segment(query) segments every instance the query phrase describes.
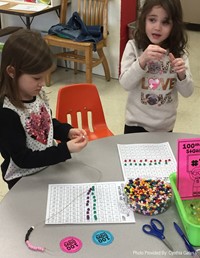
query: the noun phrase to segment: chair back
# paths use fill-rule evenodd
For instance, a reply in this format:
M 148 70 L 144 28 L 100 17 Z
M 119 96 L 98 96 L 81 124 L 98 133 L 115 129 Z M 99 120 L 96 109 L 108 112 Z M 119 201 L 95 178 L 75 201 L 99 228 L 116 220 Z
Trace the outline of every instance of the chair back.
M 101 102 L 96 86 L 93 84 L 82 83 L 80 84 L 76 84 L 65 86 L 59 89 L 57 99 L 56 113 L 56 117 L 60 122 L 72 124 L 71 125 L 76 128 L 83 128 L 87 132 L 89 140 L 100 138 L 113 135 L 107 127 L 102 106 Z
M 108 30 L 108 0 L 78 0 L 78 9 L 77 11 L 82 19 L 86 25 L 99 25 L 103 26 L 103 38 L 107 38 Z
M 71 1 L 72 8 L 72 12 L 76 10 L 83 21 L 86 25 L 99 25 L 103 27 L 103 38 L 106 39 L 108 34 L 108 0 L 75 0 Z M 67 10 L 68 0 L 61 0 L 60 22 L 61 23 L 66 23 L 66 18 Z
M 60 23 L 62 24 L 66 24 L 67 9 L 68 5 L 68 0 L 61 0 L 60 16 Z

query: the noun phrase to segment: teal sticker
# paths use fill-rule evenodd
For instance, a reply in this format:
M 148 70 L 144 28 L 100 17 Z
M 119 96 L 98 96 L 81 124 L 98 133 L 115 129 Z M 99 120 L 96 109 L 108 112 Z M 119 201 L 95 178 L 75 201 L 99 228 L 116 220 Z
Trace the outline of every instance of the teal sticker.
M 95 244 L 104 246 L 108 245 L 112 243 L 114 239 L 113 235 L 108 231 L 104 230 L 99 230 L 101 231 L 96 231 L 93 235 L 92 237 L 93 241 Z

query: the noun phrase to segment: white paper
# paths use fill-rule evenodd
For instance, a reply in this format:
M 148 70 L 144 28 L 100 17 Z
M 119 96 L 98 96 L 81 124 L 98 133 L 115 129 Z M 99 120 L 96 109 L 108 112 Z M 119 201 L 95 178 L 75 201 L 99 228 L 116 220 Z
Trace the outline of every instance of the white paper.
M 65 184 L 49 184 L 48 195 L 46 214 L 46 224 L 78 224 L 113 223 L 134 223 L 135 219 L 133 210 L 126 204 L 126 198 L 124 192 L 124 182 L 107 182 L 103 183 Z M 93 190 L 88 194 L 89 188 L 93 188 Z
M 2 6 L 8 4 L 8 2 L 0 2 L 0 6 Z
M 46 8 L 47 8 L 48 5 L 42 4 L 37 4 L 39 5 L 35 4 L 33 5 L 31 4 L 18 4 L 14 6 L 9 9 L 16 10 L 27 11 L 31 11 L 35 12 L 40 11 Z
M 122 169 L 123 175 L 125 180 L 132 179 L 140 178 L 155 179 L 163 179 L 168 180 L 170 174 L 177 171 L 177 163 L 170 146 L 168 142 L 156 144 L 118 144 L 118 150 Z

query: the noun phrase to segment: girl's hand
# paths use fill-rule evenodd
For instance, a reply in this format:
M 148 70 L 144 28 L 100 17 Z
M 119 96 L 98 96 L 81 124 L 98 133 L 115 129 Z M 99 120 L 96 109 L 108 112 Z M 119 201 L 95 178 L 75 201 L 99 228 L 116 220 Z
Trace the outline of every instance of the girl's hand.
M 157 45 L 154 45 L 150 44 L 145 50 L 139 58 L 139 62 L 142 69 L 145 69 L 145 67 L 149 61 L 156 60 L 161 60 L 167 52 L 167 50 Z
M 184 80 L 186 76 L 186 69 L 184 60 L 181 58 L 175 58 L 173 54 L 171 53 L 170 52 L 169 56 L 171 64 L 175 72 L 177 73 L 179 80 Z
M 77 136 L 77 137 L 71 140 L 66 143 L 68 148 L 70 152 L 71 153 L 78 152 L 82 150 L 87 144 L 88 143 L 88 139 L 87 136 L 81 135 L 82 136 Z
M 85 136 L 87 139 L 87 134 L 85 130 L 76 128 L 73 128 L 69 130 L 68 137 L 70 139 L 74 139 L 78 137 L 82 137 L 81 136 L 84 138 Z

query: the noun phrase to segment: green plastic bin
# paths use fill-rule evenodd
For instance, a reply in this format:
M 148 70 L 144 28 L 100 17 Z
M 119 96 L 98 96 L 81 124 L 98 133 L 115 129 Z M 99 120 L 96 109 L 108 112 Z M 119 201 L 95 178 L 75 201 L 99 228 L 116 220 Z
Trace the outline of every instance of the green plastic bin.
M 4 45 L 4 43 L 0 42 L 0 51 L 1 53 Z
M 197 223 L 192 223 L 192 222 L 188 216 L 187 210 L 188 202 L 192 203 L 191 202 L 191 200 L 181 200 L 179 193 L 177 189 L 176 182 L 176 173 L 172 173 L 170 176 L 170 181 L 171 185 L 174 195 L 174 201 L 176 206 L 183 225 L 187 236 L 190 243 L 194 246 L 200 246 L 200 221 L 197 225 Z

